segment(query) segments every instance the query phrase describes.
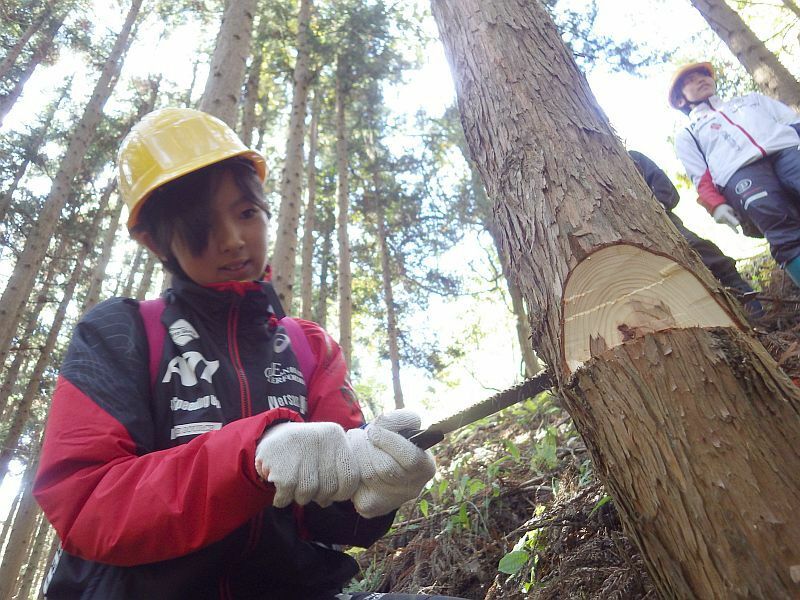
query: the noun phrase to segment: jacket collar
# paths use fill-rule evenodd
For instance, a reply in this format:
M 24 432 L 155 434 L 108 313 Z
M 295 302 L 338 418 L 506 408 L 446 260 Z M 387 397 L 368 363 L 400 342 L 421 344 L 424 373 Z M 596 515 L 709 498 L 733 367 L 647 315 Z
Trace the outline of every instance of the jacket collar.
M 227 311 L 232 304 L 239 304 L 243 311 L 266 315 L 273 315 L 278 319 L 284 318 L 285 314 L 279 299 L 271 283 L 267 281 L 225 282 L 203 286 L 199 285 L 185 277 L 174 275 L 172 279 L 172 286 L 170 293 L 207 313 L 216 314 L 220 311 Z
M 712 95 L 706 100 L 698 104 L 690 111 L 689 116 L 692 121 L 695 121 L 712 110 L 718 110 L 722 103 L 721 99 L 716 95 Z

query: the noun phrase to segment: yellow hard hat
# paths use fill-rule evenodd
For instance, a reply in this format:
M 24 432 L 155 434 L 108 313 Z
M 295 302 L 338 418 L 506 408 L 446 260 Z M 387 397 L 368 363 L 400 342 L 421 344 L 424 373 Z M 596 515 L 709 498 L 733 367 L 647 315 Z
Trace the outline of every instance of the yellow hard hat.
M 242 156 L 252 162 L 260 179 L 264 181 L 266 174 L 265 160 L 259 153 L 247 148 L 231 128 L 221 120 L 207 113 L 187 108 L 164 108 L 150 113 L 137 123 L 123 141 L 119 149 L 117 163 L 119 188 L 122 198 L 129 210 L 128 229 L 132 230 L 137 224 L 139 211 L 153 191 L 164 184 L 208 165 L 237 156 Z
M 678 69 L 673 76 L 669 87 L 668 96 L 669 105 L 676 109 L 680 109 L 677 102 L 682 96 L 682 79 L 691 72 L 700 71 L 706 72 L 710 77 L 715 78 L 714 66 L 709 62 L 695 62 L 683 66 Z

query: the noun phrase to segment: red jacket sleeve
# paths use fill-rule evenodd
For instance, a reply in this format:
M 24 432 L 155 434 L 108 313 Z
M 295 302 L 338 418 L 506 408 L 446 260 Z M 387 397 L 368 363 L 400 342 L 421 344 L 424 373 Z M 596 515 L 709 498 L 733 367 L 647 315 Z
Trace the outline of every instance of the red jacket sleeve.
M 699 182 L 697 188 L 699 195 L 697 200 L 709 213 L 713 213 L 714 209 L 718 206 L 726 202 L 725 198 L 718 190 L 711 177 L 710 171 L 706 169 Z
M 69 381 L 61 376 L 58 383 L 49 418 L 33 493 L 58 534 L 66 551 L 86 559 L 122 566 L 127 566 L 169 559 L 189 553 L 221 539 L 271 504 L 274 488 L 260 481 L 254 469 L 255 446 L 265 427 L 279 420 L 302 420 L 294 411 L 279 408 L 236 421 L 174 448 L 138 455 L 135 444 L 125 427 Z
M 316 365 L 308 387 L 309 421 L 340 423 L 346 430 L 364 425 L 364 418 L 354 391 L 349 380 L 348 371 L 341 348 L 325 330 L 315 323 L 300 319 L 295 319 L 305 334 L 316 360 Z

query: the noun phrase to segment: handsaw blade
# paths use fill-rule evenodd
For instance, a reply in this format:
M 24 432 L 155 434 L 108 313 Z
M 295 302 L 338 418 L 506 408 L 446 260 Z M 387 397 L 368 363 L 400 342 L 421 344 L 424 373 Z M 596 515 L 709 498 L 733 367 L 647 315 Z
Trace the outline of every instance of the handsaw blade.
M 444 439 L 444 435 L 462 427 L 480 420 L 514 404 L 533 397 L 542 392 L 551 388 L 553 384 L 549 374 L 546 372 L 524 381 L 487 399 L 475 404 L 436 423 L 423 430 L 408 430 L 399 433 L 421 448 L 427 449 Z

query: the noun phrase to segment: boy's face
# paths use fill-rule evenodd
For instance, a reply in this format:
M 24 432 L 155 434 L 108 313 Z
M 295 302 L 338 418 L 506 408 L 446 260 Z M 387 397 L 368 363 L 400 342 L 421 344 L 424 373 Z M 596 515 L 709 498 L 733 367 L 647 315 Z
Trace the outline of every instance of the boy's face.
M 184 272 L 195 282 L 202 285 L 227 281 L 242 281 L 259 280 L 263 276 L 267 263 L 267 232 L 268 218 L 265 212 L 251 202 L 238 187 L 230 171 L 222 172 L 219 184 L 210 204 L 210 228 L 207 246 L 200 255 L 194 255 L 179 236 L 175 236 L 171 245 L 171 250 Z
M 704 101 L 716 93 L 716 84 L 714 79 L 703 70 L 698 70 L 690 73 L 684 76 L 681 83 L 682 84 L 683 104 L 690 103 L 696 103 Z

